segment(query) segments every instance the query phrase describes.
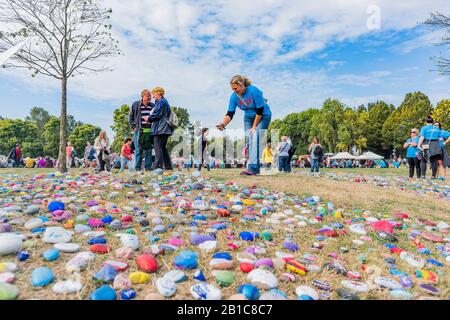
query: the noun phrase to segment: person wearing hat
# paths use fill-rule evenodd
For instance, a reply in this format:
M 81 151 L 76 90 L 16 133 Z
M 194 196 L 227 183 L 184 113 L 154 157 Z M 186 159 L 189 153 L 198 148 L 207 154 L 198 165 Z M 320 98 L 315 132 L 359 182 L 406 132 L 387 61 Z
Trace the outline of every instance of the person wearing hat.
M 439 144 L 439 140 L 441 137 L 441 131 L 438 126 L 434 126 L 434 121 L 432 117 L 428 116 L 425 120 L 425 126 L 423 126 L 420 132 L 420 137 L 418 145 L 419 149 L 423 152 L 423 158 L 428 158 L 430 162 L 432 171 L 432 179 L 437 179 L 438 164 L 438 160 L 442 160 L 443 158 L 442 150 Z M 422 178 L 426 178 L 426 162 L 422 161 L 421 166 L 421 170 Z

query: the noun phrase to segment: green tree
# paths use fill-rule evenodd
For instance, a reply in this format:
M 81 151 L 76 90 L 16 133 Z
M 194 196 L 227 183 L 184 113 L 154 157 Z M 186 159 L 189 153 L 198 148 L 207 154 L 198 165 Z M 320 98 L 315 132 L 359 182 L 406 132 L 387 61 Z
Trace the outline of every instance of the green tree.
M 113 124 L 110 128 L 113 130 L 115 137 L 112 147 L 113 152 L 120 152 L 121 148 L 123 142 L 126 137 L 132 137 L 132 132 L 129 125 L 128 120 L 130 109 L 129 105 L 125 104 L 118 109 L 114 110 L 113 119 Z
M 409 133 L 412 128 L 420 128 L 423 124 L 423 119 L 428 115 L 432 114 L 433 110 L 433 107 L 428 97 L 424 94 L 420 92 L 416 92 L 412 93 L 408 93 L 402 103 L 389 117 L 384 124 L 382 129 L 383 143 L 383 148 L 392 150 L 394 148 L 397 150 L 401 150 L 405 140 L 409 137 Z
M 35 157 L 42 154 L 43 147 L 37 125 L 30 121 L 7 119 L 3 120 L 0 120 L 0 154 L 7 155 L 12 148 L 19 143 L 22 147 L 23 157 Z
M 174 106 L 170 108 L 177 116 L 179 120 L 179 126 L 183 128 L 188 128 L 190 124 L 191 126 L 190 120 L 190 116 L 188 110 L 184 108 Z
M 83 158 L 85 147 L 89 141 L 92 145 L 102 129 L 98 127 L 90 124 L 83 124 L 75 127 L 72 133 L 69 137 L 69 140 L 74 148 L 76 156 L 80 158 Z
M 337 150 L 337 146 L 339 142 L 338 136 L 339 124 L 342 122 L 344 109 L 344 105 L 336 99 L 332 100 L 328 98 L 324 103 L 322 108 L 320 112 L 313 116 L 312 121 L 310 136 L 310 138 L 317 136 L 325 150 L 328 152 L 333 152 Z
M 441 123 L 443 129 L 450 131 L 450 99 L 445 99 L 441 101 L 440 101 L 436 107 L 433 112 L 433 118 Z
M 25 120 L 30 121 L 36 123 L 37 127 L 40 132 L 43 132 L 45 124 L 46 124 L 50 117 L 50 114 L 44 108 L 38 107 L 33 107 L 30 111 L 29 117 L 28 115 Z
M 55 116 L 51 116 L 47 122 L 44 127 L 43 136 L 45 143 L 43 150 L 43 156 L 49 156 L 53 158 L 57 158 L 59 153 L 59 138 L 60 122 L 59 118 Z

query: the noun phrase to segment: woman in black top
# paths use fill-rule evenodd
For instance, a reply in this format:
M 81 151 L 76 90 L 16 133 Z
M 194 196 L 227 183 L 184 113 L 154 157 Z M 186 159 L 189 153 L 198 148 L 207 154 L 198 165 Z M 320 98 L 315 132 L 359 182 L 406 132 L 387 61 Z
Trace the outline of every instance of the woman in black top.
M 207 155 L 208 142 L 208 138 L 209 128 L 203 128 L 201 132 L 201 135 L 199 139 L 199 146 L 201 149 L 201 159 L 198 170 L 201 171 L 203 164 Z M 209 172 L 210 170 L 210 165 L 211 164 L 207 163 L 207 168 Z

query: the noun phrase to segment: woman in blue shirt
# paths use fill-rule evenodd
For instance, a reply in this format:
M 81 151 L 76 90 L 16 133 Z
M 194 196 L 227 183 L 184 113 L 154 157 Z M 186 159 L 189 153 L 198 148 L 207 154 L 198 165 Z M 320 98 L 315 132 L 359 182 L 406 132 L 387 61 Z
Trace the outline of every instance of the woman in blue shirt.
M 269 106 L 263 96 L 263 92 L 256 87 L 252 85 L 250 80 L 243 76 L 237 75 L 231 79 L 230 84 L 233 91 L 229 103 L 228 111 L 224 118 L 223 122 L 216 126 L 219 130 L 223 131 L 227 125 L 231 122 L 235 114 L 237 108 L 244 110 L 244 126 L 247 143 L 249 147 L 249 158 L 248 169 L 240 174 L 243 175 L 256 175 L 260 173 L 260 161 L 262 149 L 261 144 L 261 138 L 270 125 L 272 113 Z
M 417 156 L 418 152 L 420 152 L 420 151 L 417 146 L 418 146 L 419 140 L 419 130 L 415 128 L 411 130 L 411 138 L 408 139 L 405 143 L 403 148 L 408 150 L 407 151 L 407 159 L 409 166 L 409 179 L 412 180 L 414 176 L 414 170 L 416 170 L 416 174 L 418 179 L 420 179 L 421 175 L 420 162 Z
M 418 146 L 423 152 L 423 158 L 429 158 L 432 170 L 432 179 L 437 179 L 438 164 L 438 160 L 443 160 L 442 154 L 442 150 L 439 144 L 439 140 L 441 137 L 441 130 L 434 125 L 434 121 L 432 117 L 428 116 L 425 120 L 426 124 L 420 131 L 420 137 Z M 421 169 L 422 177 L 424 178 L 426 174 L 426 162 L 424 166 L 423 161 L 421 164 Z
M 450 142 L 450 132 L 445 130 L 442 130 L 442 127 L 440 122 L 435 122 L 435 126 L 439 127 L 441 131 L 441 137 L 439 140 L 439 144 L 441 148 L 442 152 L 442 160 L 438 160 L 438 164 L 441 169 L 441 176 L 437 179 L 440 180 L 445 180 L 446 174 L 446 168 L 450 166 L 450 158 L 448 153 L 446 149 L 446 145 Z

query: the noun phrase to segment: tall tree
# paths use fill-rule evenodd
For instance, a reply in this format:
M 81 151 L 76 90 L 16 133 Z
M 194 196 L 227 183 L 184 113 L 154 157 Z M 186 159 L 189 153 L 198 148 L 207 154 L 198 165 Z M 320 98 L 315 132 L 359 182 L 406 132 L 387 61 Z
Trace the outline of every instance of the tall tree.
M 25 120 L 30 121 L 36 123 L 37 126 L 40 132 L 43 132 L 44 127 L 50 117 L 50 114 L 44 108 L 38 107 L 33 107 L 30 111 L 29 117 L 28 115 Z
M 450 131 L 450 99 L 445 99 L 441 101 L 440 101 L 436 107 L 433 112 L 433 118 L 440 122 L 442 126 L 445 130 Z
M 7 155 L 12 148 L 17 144 L 22 145 L 23 157 L 35 157 L 42 154 L 43 145 L 41 139 L 39 139 L 40 135 L 36 124 L 30 121 L 26 121 L 18 119 L 7 119 L 5 120 L 0 120 L 0 154 L 4 154 Z
M 409 133 L 412 128 L 420 128 L 423 124 L 423 119 L 428 115 L 432 114 L 433 110 L 433 107 L 428 97 L 424 94 L 420 92 L 416 92 L 412 93 L 408 93 L 399 108 L 394 111 L 384 123 L 382 131 L 384 148 L 392 150 L 392 149 L 401 150 L 404 142 L 409 136 Z
M 98 4 L 102 1 L 95 0 L 2 0 L 0 7 L 0 21 L 6 23 L 7 29 L 1 33 L 0 42 L 0 49 L 5 50 L 27 39 L 31 40 L 19 52 L 14 55 L 7 67 L 25 68 L 32 71 L 32 76 L 39 74 L 57 79 L 61 85 L 61 109 L 59 139 L 59 155 L 60 171 L 67 172 L 65 149 L 67 139 L 67 93 L 68 79 L 77 75 L 92 72 L 99 72 L 111 70 L 103 65 L 102 59 L 120 53 L 117 43 L 112 37 L 110 30 L 112 26 L 108 23 L 112 10 L 103 8 Z
M 114 110 L 113 117 L 113 124 L 111 128 L 116 136 L 112 145 L 112 150 L 115 152 L 120 152 L 122 143 L 126 137 L 132 137 L 132 133 L 128 121 L 128 117 L 130 110 L 129 105 L 125 104 L 118 109 Z
M 447 15 L 437 12 L 431 14 L 430 18 L 425 22 L 432 30 L 444 29 L 446 32 L 442 39 L 441 45 L 450 46 L 450 15 Z M 436 64 L 438 70 L 441 74 L 450 76 L 450 56 L 448 57 L 440 56 L 442 57 L 432 57 L 432 59 Z
M 342 122 L 344 109 L 344 105 L 336 99 L 332 100 L 328 98 L 324 103 L 322 108 L 319 113 L 313 116 L 311 128 L 311 137 L 317 136 L 327 152 L 333 152 L 337 150 L 337 146 L 339 142 L 338 135 L 338 124 Z

